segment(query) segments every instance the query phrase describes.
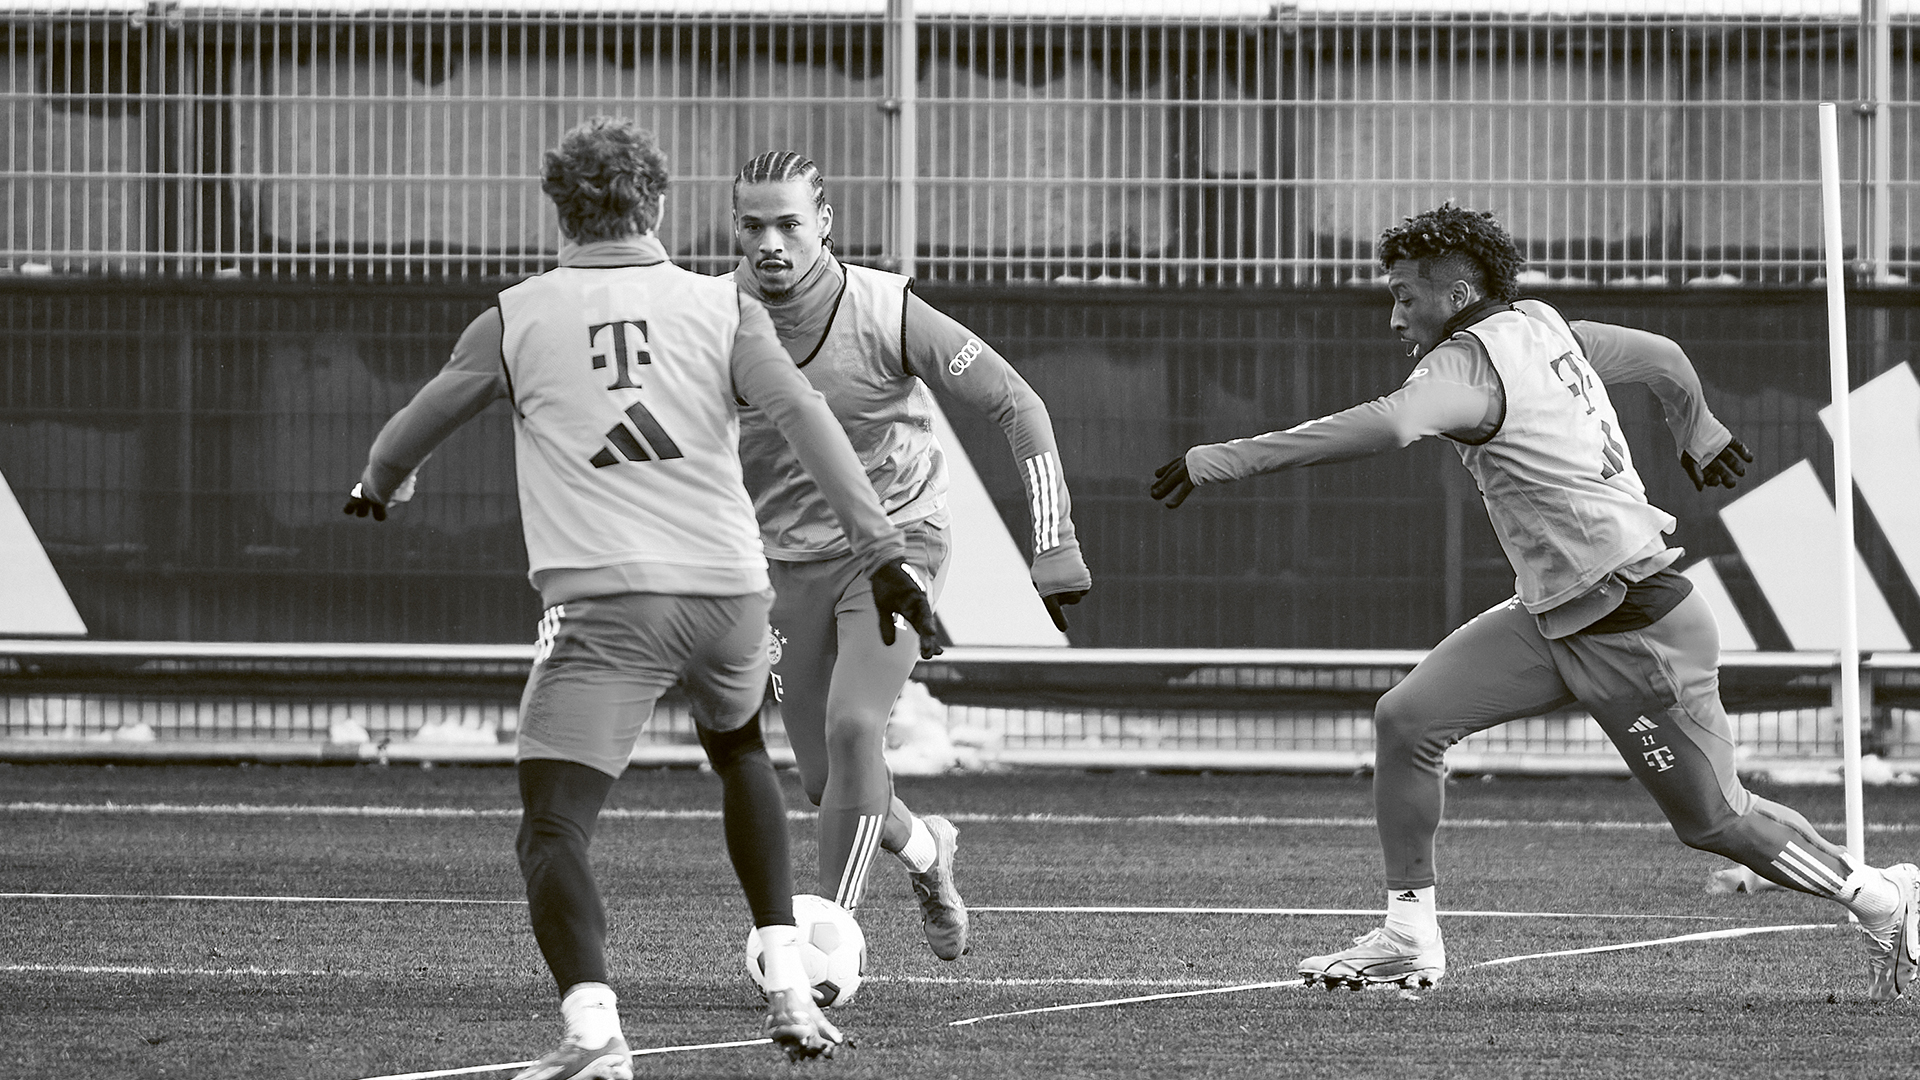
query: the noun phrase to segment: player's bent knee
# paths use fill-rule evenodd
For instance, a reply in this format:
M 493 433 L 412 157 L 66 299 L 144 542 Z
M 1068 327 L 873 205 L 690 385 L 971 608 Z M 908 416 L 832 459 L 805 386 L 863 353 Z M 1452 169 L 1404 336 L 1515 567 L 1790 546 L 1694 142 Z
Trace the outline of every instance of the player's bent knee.
M 887 716 L 881 714 L 878 718 L 856 714 L 846 714 L 830 718 L 827 728 L 826 745 L 830 761 L 844 761 L 860 757 L 883 757 Z
M 698 737 L 715 771 L 725 773 L 756 753 L 764 756 L 766 749 L 759 718 L 755 716 L 734 730 L 717 732 L 702 728 L 698 728 Z
M 1425 757 L 1420 751 L 1432 749 L 1426 744 L 1436 741 L 1428 729 L 1427 719 L 1418 709 L 1413 694 L 1402 694 L 1396 689 L 1390 690 L 1377 701 L 1374 714 L 1376 753 L 1405 757 Z M 1444 752 L 1444 740 L 1439 749 Z

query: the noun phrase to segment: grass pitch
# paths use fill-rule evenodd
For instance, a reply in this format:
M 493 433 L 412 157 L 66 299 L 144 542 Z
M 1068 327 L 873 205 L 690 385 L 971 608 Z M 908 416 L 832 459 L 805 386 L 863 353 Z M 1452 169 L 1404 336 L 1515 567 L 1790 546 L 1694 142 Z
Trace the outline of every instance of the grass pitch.
M 1865 1003 L 1864 952 L 1837 907 L 1797 895 L 1707 896 L 1701 887 L 1721 861 L 1684 848 L 1665 831 L 1651 802 L 1632 781 L 1455 781 L 1441 847 L 1443 911 L 1585 913 L 1589 918 L 1443 916 L 1452 971 L 1439 989 L 1412 1001 L 1392 991 L 1250 990 L 995 1019 L 956 1028 L 952 1021 L 1026 1009 L 1291 979 L 1294 963 L 1378 924 L 1378 916 L 975 911 L 973 955 L 945 964 L 926 951 L 904 873 L 882 859 L 863 911 L 873 970 L 856 1003 L 834 1017 L 859 1045 L 835 1060 L 791 1067 L 766 1045 L 658 1055 L 638 1061 L 637 1076 L 878 1078 L 1399 1076 L 1519 1077 L 1909 1076 L 1920 1002 Z M 0 970 L 0 1065 L 19 1076 L 358 1078 L 492 1065 L 535 1057 L 558 1037 L 555 995 L 528 929 L 512 848 L 517 802 L 509 769 L 0 766 Z M 961 827 L 960 886 L 975 908 L 1066 906 L 1369 909 L 1382 906 L 1367 780 L 1274 776 L 1018 773 L 899 782 L 910 806 L 954 816 Z M 635 1049 L 754 1038 L 761 1005 L 738 960 L 749 920 L 723 854 L 716 779 L 694 771 L 631 772 L 617 787 L 594 849 L 612 923 L 613 980 Z M 1920 844 L 1920 791 L 1869 792 L 1870 858 L 1913 859 Z M 1482 961 L 1752 926 L 1803 924 L 1822 928 L 1485 966 Z M 1770 791 L 1823 823 L 1840 819 L 1837 788 Z M 811 820 L 794 823 L 803 887 L 812 872 Z

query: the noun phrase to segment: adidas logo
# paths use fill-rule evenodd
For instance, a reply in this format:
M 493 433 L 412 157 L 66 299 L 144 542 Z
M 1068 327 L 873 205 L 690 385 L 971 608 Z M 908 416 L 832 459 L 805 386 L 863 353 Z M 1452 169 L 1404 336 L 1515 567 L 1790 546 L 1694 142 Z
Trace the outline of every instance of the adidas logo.
M 1642 732 L 1655 730 L 1658 726 L 1649 719 L 1642 717 L 1627 729 L 1631 732 Z
M 1418 902 L 1419 898 L 1416 892 L 1411 890 L 1407 890 L 1398 895 L 1395 899 L 1402 902 Z

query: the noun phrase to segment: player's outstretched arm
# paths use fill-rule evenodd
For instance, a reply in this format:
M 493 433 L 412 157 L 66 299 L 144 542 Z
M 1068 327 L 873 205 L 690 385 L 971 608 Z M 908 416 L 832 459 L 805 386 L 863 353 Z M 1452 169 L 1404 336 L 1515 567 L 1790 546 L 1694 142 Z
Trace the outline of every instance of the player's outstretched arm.
M 440 443 L 494 400 L 507 395 L 504 374 L 500 368 L 501 321 L 497 307 L 476 318 L 462 334 L 447 365 L 384 425 L 369 451 L 369 461 L 359 481 L 355 483 L 342 510 L 347 515 L 384 521 L 389 508 L 412 498 L 418 469 Z
M 1032 527 L 1031 579 L 1056 627 L 1064 633 L 1069 627 L 1064 608 L 1079 602 L 1091 591 L 1092 579 L 1078 543 L 1071 512 L 1071 496 L 1061 465 L 1049 412 L 1043 400 L 1005 358 L 961 324 L 907 290 L 903 310 L 903 372 L 936 386 L 995 421 L 1007 439 L 1025 488 Z
M 1679 344 L 1662 335 L 1630 327 L 1581 320 L 1570 324 L 1597 376 L 1608 385 L 1631 382 L 1646 385 L 1661 402 L 1664 418 L 1680 454 L 1681 464 L 1698 491 L 1715 485 L 1732 489 L 1745 474 L 1745 467 L 1754 457 L 1710 411 L 1696 370 Z
M 1175 509 L 1199 486 L 1229 482 L 1283 469 L 1353 460 L 1409 446 L 1420 438 L 1440 434 L 1463 434 L 1479 429 L 1496 406 L 1484 387 L 1449 375 L 1448 362 L 1470 360 L 1451 345 L 1432 351 L 1402 386 L 1390 395 L 1281 430 L 1249 438 L 1195 446 L 1157 470 L 1148 494 Z

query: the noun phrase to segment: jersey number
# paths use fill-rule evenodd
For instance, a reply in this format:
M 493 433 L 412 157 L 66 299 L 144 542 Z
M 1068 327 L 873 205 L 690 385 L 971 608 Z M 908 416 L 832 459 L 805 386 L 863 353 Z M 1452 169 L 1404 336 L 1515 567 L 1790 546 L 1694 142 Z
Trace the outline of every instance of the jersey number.
M 1590 373 L 1570 351 L 1552 361 L 1552 368 L 1571 394 L 1582 399 L 1588 416 L 1597 411 L 1589 392 L 1593 380 Z M 1608 479 L 1625 471 L 1624 451 L 1610 425 L 1603 419 L 1600 423 L 1604 444 L 1602 452 L 1601 479 Z
M 643 402 L 636 401 L 624 411 L 632 427 L 618 423 L 604 435 L 606 443 L 589 461 L 594 467 L 601 468 L 621 463 L 680 458 L 685 456 Z M 594 370 L 613 369 L 613 381 L 606 387 L 610 391 L 642 388 L 634 376 L 637 366 L 652 364 L 652 357 L 648 349 L 647 324 L 643 321 L 597 324 L 589 327 L 589 345 L 592 350 L 591 361 Z M 645 446 L 634 435 L 635 428 L 646 441 Z

